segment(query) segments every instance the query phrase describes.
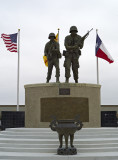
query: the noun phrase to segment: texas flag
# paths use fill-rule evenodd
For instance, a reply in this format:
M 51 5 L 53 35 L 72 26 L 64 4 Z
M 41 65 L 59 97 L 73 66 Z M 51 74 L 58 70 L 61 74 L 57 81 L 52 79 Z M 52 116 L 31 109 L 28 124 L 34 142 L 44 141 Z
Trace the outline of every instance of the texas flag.
M 105 60 L 109 62 L 109 63 L 113 63 L 115 61 L 113 59 L 105 47 L 103 43 L 97 33 L 96 40 L 96 56 Z

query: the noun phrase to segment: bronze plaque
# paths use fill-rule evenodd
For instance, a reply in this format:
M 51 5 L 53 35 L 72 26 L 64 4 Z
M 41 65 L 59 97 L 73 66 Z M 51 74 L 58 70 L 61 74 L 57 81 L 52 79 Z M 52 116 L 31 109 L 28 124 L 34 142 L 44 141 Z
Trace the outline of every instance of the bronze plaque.
M 70 88 L 59 88 L 59 95 L 70 95 Z
M 60 97 L 58 98 L 41 98 L 41 122 L 49 122 L 53 119 L 50 118 L 54 115 L 58 118 L 56 119 L 72 119 L 77 115 L 81 116 L 80 117 L 80 120 L 83 122 L 89 122 L 89 107 L 88 98 L 79 97 L 75 98 L 71 97 Z

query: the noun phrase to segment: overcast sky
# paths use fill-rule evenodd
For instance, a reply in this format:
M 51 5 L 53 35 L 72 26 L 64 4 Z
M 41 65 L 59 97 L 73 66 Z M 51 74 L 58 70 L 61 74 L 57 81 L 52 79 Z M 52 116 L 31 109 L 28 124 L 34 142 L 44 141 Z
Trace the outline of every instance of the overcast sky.
M 82 50 L 82 54 L 80 58 L 79 79 L 79 83 L 90 83 L 95 84 L 97 83 L 96 70 L 95 44 L 96 38 L 96 29 L 98 29 L 98 33 L 104 44 L 114 60 L 114 64 L 109 64 L 106 60 L 99 59 L 99 76 L 101 88 L 101 104 L 109 104 L 118 105 L 118 77 L 117 73 L 118 67 L 118 6 L 118 0 L 53 0 L 0 0 L 0 34 L 4 33 L 9 34 L 16 33 L 20 27 L 21 30 L 20 35 L 20 104 L 25 104 L 25 94 L 24 85 L 29 84 L 42 83 L 46 83 L 47 69 L 45 66 L 43 61 L 44 47 L 48 40 L 48 36 L 50 32 L 54 32 L 55 34 L 59 31 L 56 29 L 60 28 L 60 49 L 62 53 L 65 48 L 64 45 L 64 39 L 69 33 L 69 28 L 74 25 L 78 27 L 78 34 L 82 36 L 89 30 L 92 28 L 94 29 L 90 34 L 88 38 L 85 40 L 84 47 Z M 16 104 L 17 82 L 17 53 L 8 52 L 2 39 L 0 39 L 0 105 L 6 104 L 7 105 Z M 61 71 L 60 81 L 63 82 L 65 81 L 65 70 L 63 66 L 64 60 L 64 56 L 60 61 L 60 73 Z M 52 77 L 50 82 L 55 82 L 55 67 L 53 70 Z M 74 82 L 73 78 L 73 74 L 71 74 L 70 82 Z

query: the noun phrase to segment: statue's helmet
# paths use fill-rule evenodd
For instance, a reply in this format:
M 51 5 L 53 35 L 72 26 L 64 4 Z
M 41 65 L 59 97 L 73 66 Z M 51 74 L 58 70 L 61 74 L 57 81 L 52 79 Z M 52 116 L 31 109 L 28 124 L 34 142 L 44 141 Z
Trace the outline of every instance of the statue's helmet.
M 57 38 L 56 37 L 54 33 L 50 33 L 48 37 L 50 40 L 50 36 L 51 37 Z
M 74 31 L 78 32 L 78 30 L 76 26 L 71 26 L 70 29 L 70 34 L 73 30 Z

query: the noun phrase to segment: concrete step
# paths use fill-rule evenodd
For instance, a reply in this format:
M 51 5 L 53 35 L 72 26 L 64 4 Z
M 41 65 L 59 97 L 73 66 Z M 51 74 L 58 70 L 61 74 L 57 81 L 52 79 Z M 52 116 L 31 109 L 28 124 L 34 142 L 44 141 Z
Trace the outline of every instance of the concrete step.
M 118 152 L 111 152 L 107 153 L 105 152 L 91 153 L 93 154 L 89 153 L 83 153 L 79 154 L 79 153 L 76 155 L 71 155 L 73 156 L 69 155 L 69 156 L 58 155 L 50 153 L 23 153 L 22 154 L 17 152 L 3 152 L 1 153 L 0 151 L 0 160 L 27 160 L 118 160 Z
M 26 134 L 24 133 L 28 134 L 26 133 L 30 134 L 34 133 L 38 134 L 41 133 L 46 134 L 50 133 L 54 134 L 57 132 L 53 132 L 50 128 L 8 128 L 4 131 L 1 132 L 5 133 L 9 133 L 7 132 L 18 134 L 16 133 L 20 134 L 19 133 L 23 134 L 21 133 Z M 101 134 L 106 133 L 104 134 L 108 133 L 111 134 L 112 132 L 112 134 L 116 133 L 117 135 L 118 131 L 118 128 L 114 128 L 116 127 L 112 128 L 90 128 L 92 129 L 88 128 L 81 128 L 83 129 L 79 131 L 74 134 L 79 133 L 80 135 L 83 134 L 87 134 L 87 136 L 90 132 L 90 134 L 94 134 L 98 133 Z
M 10 143 L 0 143 L 0 148 L 4 147 L 8 147 L 21 148 L 58 148 L 59 146 L 59 142 L 56 144 L 29 144 L 31 143 L 27 144 L 20 144 L 16 143 L 18 144 Z M 83 148 L 94 148 L 92 147 L 96 148 L 100 148 L 111 147 L 118 147 L 118 143 L 103 143 L 99 144 L 77 144 L 73 145 L 77 148 L 80 148 L 78 147 Z
M 22 152 L 35 153 L 51 153 L 56 154 L 57 152 L 57 148 L 18 148 L 14 147 L 16 148 L 12 147 L 0 147 L 0 152 L 19 152 L 24 153 Z M 81 147 L 77 148 L 77 152 L 80 153 L 87 153 L 102 152 L 118 152 L 118 147 L 106 147 L 102 148 L 104 147 L 100 148 L 79 148 Z
M 83 132 L 81 133 L 88 133 L 86 134 L 91 133 L 98 133 L 103 132 L 101 133 L 105 132 L 109 132 L 113 133 L 114 132 L 118 132 L 118 128 L 117 127 L 113 127 L 107 128 L 109 127 L 105 127 L 101 128 L 81 128 L 83 129 L 79 131 L 79 133 Z M 6 128 L 5 132 L 6 131 L 21 132 L 30 132 L 28 133 L 33 132 L 51 132 L 56 133 L 54 132 L 49 128 Z
M 9 144 L 10 143 L 15 144 L 19 143 L 17 144 L 31 144 L 29 145 L 36 144 L 58 144 L 59 142 L 59 140 L 57 139 L 20 139 L 16 138 L 18 139 L 10 138 L 0 138 L 0 143 L 5 143 Z M 106 143 L 104 144 L 111 143 L 118 143 L 118 138 L 94 138 L 96 139 L 92 138 L 94 139 L 90 138 L 92 139 L 74 139 L 74 144 L 97 144 Z
M 7 135 L 13 135 L 11 136 L 16 135 L 24 135 L 25 136 L 30 135 L 28 136 L 33 135 L 40 136 L 38 135 L 50 136 L 48 135 L 52 136 L 56 136 L 57 134 L 57 132 L 50 131 L 49 133 L 49 131 L 41 132 L 34 132 L 36 131 L 32 132 L 34 131 L 30 132 L 32 131 L 28 132 L 24 132 L 20 131 L 19 132 L 13 131 L 2 131 L 2 133 L 0 133 L 0 134 Z M 96 131 L 96 133 L 94 132 L 81 132 L 77 131 L 75 134 L 75 136 L 96 136 L 94 135 L 98 134 Z M 99 132 L 99 135 L 99 136 L 106 135 L 118 135 L 118 132 L 105 131 L 103 132 Z
M 25 138 L 23 139 L 58 139 L 58 134 L 52 135 L 53 134 L 46 135 L 44 134 L 40 135 L 42 134 L 38 135 L 22 135 L 24 134 L 20 135 L 20 133 L 15 135 L 16 134 L 13 135 L 9 134 L 11 135 L 2 133 L 0 134 L 0 138 L 12 138 L 17 139 L 17 138 L 21 139 Z M 76 138 L 74 139 L 82 139 L 97 138 L 117 138 L 118 136 L 118 134 L 104 134 L 96 135 L 98 134 L 92 135 L 81 135 L 77 134 L 79 135 L 76 134 L 74 137 Z

